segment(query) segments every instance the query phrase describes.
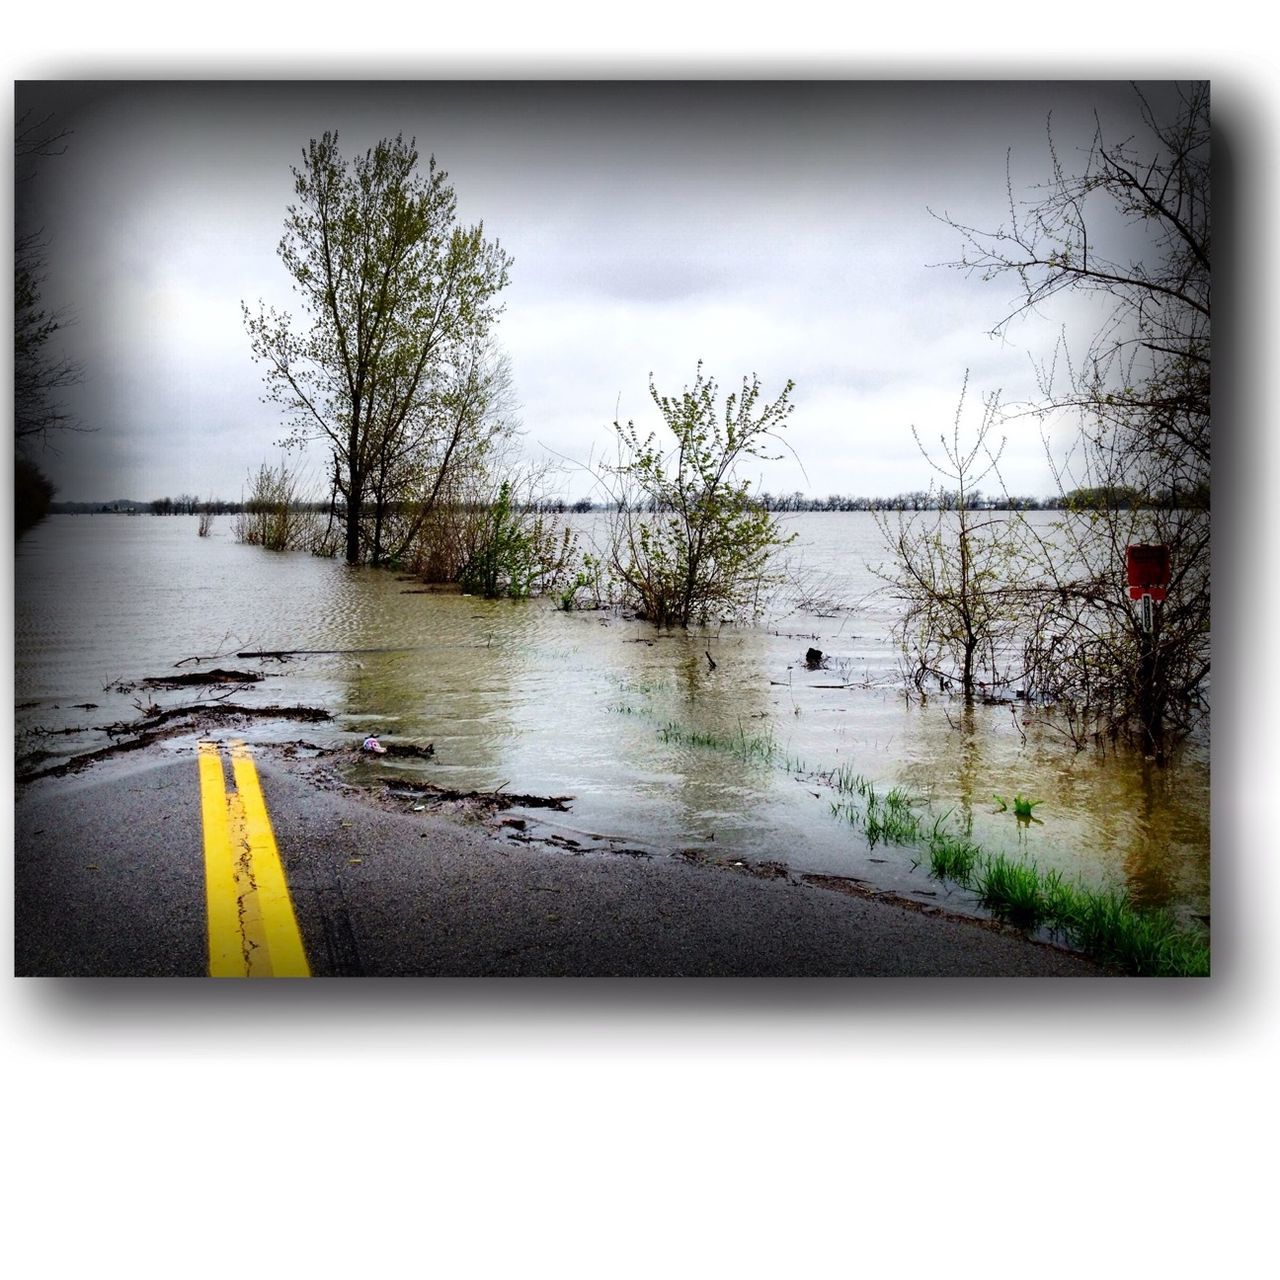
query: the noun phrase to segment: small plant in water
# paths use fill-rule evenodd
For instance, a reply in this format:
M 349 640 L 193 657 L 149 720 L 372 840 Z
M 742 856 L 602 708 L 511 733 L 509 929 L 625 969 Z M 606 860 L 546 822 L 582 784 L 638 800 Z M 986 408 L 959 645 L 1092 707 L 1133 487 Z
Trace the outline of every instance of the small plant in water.
M 999 807 L 997 812 L 1006 812 L 1012 807 L 1016 817 L 1021 821 L 1029 821 L 1033 819 L 1033 809 L 1042 803 L 1042 800 L 1033 800 L 1017 792 L 1011 802 L 1008 798 L 998 795 L 993 796 Z
M 930 862 L 930 872 L 937 879 L 952 880 L 966 887 L 971 884 L 974 870 L 982 857 L 982 850 L 970 841 L 947 831 L 944 827 L 945 815 L 935 819 L 927 840 Z

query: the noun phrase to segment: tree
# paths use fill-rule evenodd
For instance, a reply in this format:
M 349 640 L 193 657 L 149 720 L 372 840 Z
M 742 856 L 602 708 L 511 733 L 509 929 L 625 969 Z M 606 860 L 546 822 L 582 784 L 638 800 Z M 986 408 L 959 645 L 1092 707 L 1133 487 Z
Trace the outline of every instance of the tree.
M 1161 757 L 1168 728 L 1185 733 L 1203 708 L 1202 692 L 1209 673 L 1209 568 L 1211 264 L 1209 88 L 1201 83 L 1179 88 L 1171 118 L 1163 118 L 1136 89 L 1147 136 L 1108 145 L 1099 121 L 1090 147 L 1076 173 L 1061 162 L 1050 132 L 1051 178 L 1021 207 L 1009 193 L 1009 223 L 989 233 L 946 219 L 965 237 L 965 252 L 951 265 L 989 280 L 1010 276 L 1019 284 L 1013 307 L 993 330 L 1003 334 L 1015 318 L 1040 310 L 1061 293 L 1092 296 L 1102 304 L 1103 318 L 1081 354 L 1064 338 L 1039 368 L 1040 399 L 1025 409 L 1047 423 L 1073 412 L 1078 420 L 1078 445 L 1057 475 L 1061 492 L 1087 490 L 1094 496 L 1089 519 L 1069 515 L 1040 549 L 1044 599 L 1029 655 L 1039 686 L 1080 704 L 1113 734 L 1135 725 L 1145 749 Z M 1125 591 L 1124 548 L 1134 542 L 1165 542 L 1170 548 L 1175 578 L 1152 632 L 1143 629 Z M 1124 233 L 1134 242 L 1125 256 L 1104 254 L 1098 246 Z
M 299 330 L 289 314 L 260 304 L 256 314 L 242 306 L 255 360 L 266 364 L 267 399 L 282 405 L 292 415 L 290 443 L 326 440 L 332 454 L 334 483 L 345 507 L 346 562 L 359 564 L 373 549 L 363 530 L 366 500 L 381 486 L 385 494 L 389 474 L 431 434 L 434 394 L 488 333 L 501 309 L 496 299 L 507 283 L 510 258 L 497 243 L 484 240 L 483 225 L 458 226 L 455 193 L 432 157 L 421 174 L 415 142 L 387 138 L 348 164 L 339 152 L 337 132 L 327 132 L 304 151 L 302 168 L 294 168 L 296 203 L 290 205 L 278 252 L 300 296 L 304 319 Z
M 517 429 L 509 361 L 486 340 L 476 339 L 448 360 L 444 379 L 431 388 L 419 413 L 401 423 L 398 429 L 378 432 L 378 457 L 371 484 L 373 515 L 373 563 L 405 561 L 425 526 L 457 497 L 469 478 L 481 479 L 502 443 L 511 440 Z
M 49 447 L 49 433 L 86 430 L 67 407 L 62 393 L 82 380 L 82 367 L 58 347 L 56 336 L 68 323 L 67 313 L 49 309 L 41 294 L 49 245 L 41 227 L 33 227 L 20 199 L 16 199 L 14 269 L 14 367 L 15 511 L 18 537 L 46 514 L 55 490 L 31 458 L 36 446 Z M 37 118 L 25 111 L 15 122 L 15 187 L 19 194 L 35 177 L 38 159 L 63 155 L 69 132 L 58 128 L 49 116 Z
M 14 376 L 15 438 L 19 449 L 28 450 L 37 443 L 47 444 L 50 431 L 82 429 L 63 401 L 61 393 L 82 380 L 82 370 L 76 362 L 58 350 L 55 335 L 68 324 L 66 313 L 48 310 L 41 293 L 49 245 L 42 228 L 30 226 L 26 217 L 19 217 L 15 238 L 15 343 Z M 21 187 L 35 178 L 37 160 L 64 154 L 69 131 L 58 129 L 50 117 L 35 118 L 28 111 L 18 118 L 15 130 L 15 180 Z
M 988 439 L 999 416 L 998 394 L 986 398 L 980 423 L 970 442 L 962 438 L 962 420 L 968 384 L 966 373 L 950 436 L 939 435 L 942 462 L 929 453 L 913 426 L 916 443 L 926 461 L 952 489 L 934 489 L 894 519 L 880 510 L 874 514 L 883 539 L 895 559 L 893 568 L 878 571 L 890 595 L 901 607 L 894 631 L 912 682 L 921 690 L 928 679 L 936 680 L 940 689 L 958 686 L 966 701 L 971 701 L 982 685 L 991 688 L 1010 682 L 1017 646 L 1022 573 L 1020 525 L 1014 515 L 979 513 L 980 484 L 990 476 L 1000 477 L 998 467 L 1004 439 L 993 449 Z
M 55 492 L 54 485 L 27 459 L 20 456 L 15 459 L 15 531 L 19 537 L 47 514 Z
M 1161 122 L 1141 92 L 1137 99 L 1150 136 L 1141 152 L 1132 140 L 1106 145 L 1100 121 L 1079 173 L 1068 173 L 1049 135 L 1051 178 L 1034 200 L 1020 207 L 1010 191 L 1010 221 L 992 233 L 944 219 L 964 235 L 966 250 L 952 266 L 989 280 L 1012 275 L 1020 287 L 1012 308 L 991 331 L 1002 336 L 1016 318 L 1038 310 L 1063 291 L 1097 295 L 1106 313 L 1081 360 L 1072 360 L 1065 344 L 1060 347 L 1061 375 L 1054 359 L 1041 365 L 1041 390 L 1055 409 L 1074 408 L 1085 412 L 1098 427 L 1130 435 L 1129 449 L 1159 456 L 1173 470 L 1164 479 L 1187 489 L 1208 476 L 1210 449 L 1210 133 L 1208 84 L 1178 89 L 1178 105 L 1172 122 Z M 1115 236 L 1118 224 L 1139 242 L 1125 261 L 1104 256 L 1098 245 Z
M 694 383 L 678 397 L 661 396 L 650 375 L 649 392 L 674 440 L 674 446 L 663 445 L 653 431 L 642 440 L 633 422 L 613 424 L 621 459 L 611 472 L 616 487 L 612 495 L 619 508 L 611 554 L 613 569 L 637 614 L 661 627 L 685 626 L 714 617 L 759 612 L 761 589 L 770 581 L 769 564 L 772 554 L 791 540 L 751 491 L 750 482 L 736 476 L 737 464 L 748 458 L 768 458 L 768 441 L 777 440 L 794 407 L 788 401 L 794 385 L 790 380 L 772 402 L 763 402 L 758 378 L 743 379 L 741 391 L 726 396 L 722 415 L 717 408 L 718 387 L 714 380 L 704 377 L 700 361 Z

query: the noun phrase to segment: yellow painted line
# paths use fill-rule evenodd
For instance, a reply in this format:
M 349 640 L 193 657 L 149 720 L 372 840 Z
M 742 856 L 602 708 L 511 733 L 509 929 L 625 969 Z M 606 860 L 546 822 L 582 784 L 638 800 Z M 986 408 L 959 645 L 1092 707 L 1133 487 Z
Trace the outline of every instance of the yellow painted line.
M 308 977 L 310 971 L 256 769 L 246 746 L 237 740 L 231 744 L 232 768 L 236 790 L 228 795 L 219 746 L 206 742 L 199 743 L 208 914 L 210 975 L 244 977 Z
M 257 905 L 260 910 L 273 976 L 310 977 L 310 971 L 255 766 L 244 743 L 232 742 L 233 770 L 238 794 L 243 804 L 247 839 L 253 876 L 257 889 Z
M 262 914 L 248 839 L 244 805 L 241 795 L 237 791 L 228 795 L 227 804 L 231 844 L 235 860 L 236 886 L 240 940 L 243 951 L 244 976 L 255 977 L 273 976 Z
M 205 864 L 210 977 L 237 977 L 246 975 L 244 947 L 240 926 L 239 898 L 235 861 L 230 838 L 228 807 L 221 758 L 217 746 L 209 742 L 200 742 L 198 763 L 201 787 Z

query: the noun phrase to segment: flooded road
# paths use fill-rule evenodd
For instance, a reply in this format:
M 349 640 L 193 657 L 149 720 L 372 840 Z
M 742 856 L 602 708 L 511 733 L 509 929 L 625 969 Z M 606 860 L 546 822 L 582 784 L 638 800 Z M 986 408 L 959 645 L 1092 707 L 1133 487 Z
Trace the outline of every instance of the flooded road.
M 710 851 L 813 873 L 856 876 L 882 887 L 962 909 L 972 905 L 930 880 L 912 848 L 875 844 L 832 811 L 833 794 L 819 775 L 843 767 L 863 775 L 881 792 L 900 786 L 929 821 L 942 814 L 989 849 L 1021 855 L 1100 885 L 1121 884 L 1140 903 L 1172 906 L 1184 917 L 1207 915 L 1209 896 L 1209 771 L 1207 742 L 1191 746 L 1163 770 L 1132 752 L 1082 752 L 1020 708 L 904 700 L 889 634 L 892 618 L 866 565 L 882 559 L 874 520 L 864 512 L 791 516 L 793 574 L 760 625 L 666 635 L 612 612 L 560 613 L 550 600 L 492 601 L 435 592 L 388 572 L 355 569 L 300 553 L 271 553 L 234 543 L 231 517 L 218 518 L 212 538 L 197 538 L 195 517 L 52 516 L 17 544 L 15 635 L 17 756 L 48 759 L 99 748 L 109 741 L 99 726 L 136 718 L 144 707 L 190 704 L 200 691 L 137 688 L 141 678 L 215 666 L 262 671 L 268 678 L 233 693 L 237 703 L 323 706 L 336 720 L 300 731 L 315 744 L 348 744 L 367 733 L 436 747 L 431 761 L 361 759 L 351 766 L 355 780 L 418 776 L 442 786 L 576 797 L 556 829 L 585 841 L 605 836 L 634 847 Z M 1018 792 L 1039 799 L 1035 824 L 1021 825 L 992 799 Z M 235 658 L 245 650 L 326 650 L 285 660 Z M 827 655 L 822 668 L 805 666 L 809 646 Z

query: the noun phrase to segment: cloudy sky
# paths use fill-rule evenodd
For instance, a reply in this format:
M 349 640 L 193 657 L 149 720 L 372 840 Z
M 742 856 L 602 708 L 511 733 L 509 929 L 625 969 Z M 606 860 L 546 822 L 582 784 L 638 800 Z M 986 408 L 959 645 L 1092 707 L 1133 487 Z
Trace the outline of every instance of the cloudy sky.
M 1019 200 L 1048 175 L 1046 121 L 1068 163 L 1092 136 L 1096 111 L 1110 141 L 1141 132 L 1133 90 L 1124 82 L 1034 83 L 103 83 L 19 83 L 16 105 L 71 131 L 65 154 L 46 161 L 18 193 L 18 213 L 42 224 L 51 246 L 46 298 L 76 317 L 65 338 L 86 372 L 72 406 L 94 433 L 64 437 L 41 462 L 67 501 L 188 493 L 234 498 L 283 433 L 276 409 L 264 404 L 241 318 L 241 299 L 289 305 L 288 281 L 276 255 L 295 165 L 308 139 L 336 127 L 347 155 L 401 131 L 449 171 L 464 222 L 481 221 L 515 259 L 499 336 L 512 362 L 527 455 L 585 463 L 609 451 L 614 413 L 656 426 L 646 382 L 673 393 L 692 380 L 698 360 L 727 388 L 754 371 L 770 395 L 794 378 L 796 410 L 788 434 L 798 459 L 772 465 L 758 478 L 776 492 L 888 494 L 929 484 L 910 427 L 933 439 L 951 422 L 966 369 L 974 411 L 983 392 L 1015 401 L 1033 394 L 1032 359 L 1046 355 L 1061 324 L 1087 338 L 1088 317 L 1063 305 L 997 341 L 986 335 L 1012 302 L 1012 282 L 985 283 L 939 265 L 959 256 L 960 236 L 929 211 L 991 229 L 1007 219 L 1006 157 Z M 1010 425 L 1004 476 L 1013 492 L 1050 493 L 1052 484 L 1037 428 L 1027 422 Z M 590 490 L 588 473 L 570 466 L 557 487 L 570 497 Z

